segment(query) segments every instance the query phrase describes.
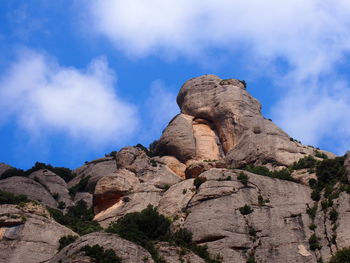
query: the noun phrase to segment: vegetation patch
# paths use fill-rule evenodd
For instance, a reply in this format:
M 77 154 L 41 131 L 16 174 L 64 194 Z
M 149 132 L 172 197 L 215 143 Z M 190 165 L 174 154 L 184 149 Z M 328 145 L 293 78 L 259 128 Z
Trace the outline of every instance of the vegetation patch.
M 32 173 L 39 170 L 44 169 L 51 171 L 62 178 L 63 179 L 67 182 L 72 179 L 74 178 L 74 174 L 72 172 L 69 168 L 59 167 L 53 167 L 52 165 L 38 162 L 36 162 L 34 166 L 31 168 L 25 171 L 20 169 L 14 168 L 7 170 L 2 174 L 1 173 L 0 179 L 3 179 L 15 176 L 21 176 L 26 177 L 30 175 Z
M 313 233 L 309 239 L 309 244 L 310 250 L 315 251 L 315 250 L 319 250 L 323 247 L 319 244 L 319 239 L 316 235 L 314 232 L 314 235 Z
M 309 155 L 310 156 L 306 156 L 300 159 L 296 162 L 293 163 L 290 167 L 290 169 L 294 170 L 310 168 L 315 168 L 319 161 L 316 160 L 313 156 Z
M 76 241 L 75 240 L 79 237 L 78 236 L 68 235 L 66 236 L 64 236 L 60 238 L 59 243 L 60 244 L 59 249 L 60 250 L 72 243 Z
M 237 178 L 244 186 L 248 186 L 247 185 L 249 181 L 249 178 L 244 172 L 240 172 L 240 173 Z
M 91 246 L 87 245 L 81 248 L 80 250 L 84 252 L 86 256 L 88 256 L 93 259 L 95 263 L 122 263 L 122 259 L 116 255 L 114 251 L 111 249 L 104 250 L 104 248 L 96 244 L 97 245 Z
M 199 177 L 196 177 L 194 181 L 194 185 L 196 188 L 197 190 L 200 186 L 200 185 L 207 181 L 208 180 L 204 177 L 203 177 L 197 176 Z
M 79 183 L 70 188 L 69 189 L 69 194 L 73 197 L 75 196 L 77 192 L 81 192 L 86 191 L 87 186 L 90 178 L 90 176 L 85 176 L 80 179 Z
M 247 205 L 243 205 L 245 206 L 239 208 L 240 213 L 243 215 L 247 215 L 253 212 L 254 211 L 250 206 L 246 204 Z
M 51 216 L 59 223 L 71 229 L 80 235 L 84 235 L 92 232 L 96 232 L 102 230 L 101 226 L 96 222 L 92 220 L 94 216 L 92 209 L 88 209 L 85 201 L 79 200 L 75 206 L 69 207 L 67 213 L 63 214 L 60 210 L 58 210 L 51 208 L 47 208 Z
M 328 263 L 350 263 L 350 248 L 344 248 L 336 252 L 336 254 L 332 257 Z
M 121 237 L 131 241 L 142 246 L 149 251 L 153 259 L 157 263 L 165 263 L 164 259 L 160 257 L 158 252 L 154 245 L 155 241 L 166 241 L 171 244 L 175 244 L 183 248 L 189 249 L 209 263 L 220 263 L 221 261 L 216 258 L 212 258 L 209 254 L 206 246 L 199 246 L 192 241 L 192 233 L 185 229 L 181 229 L 175 233 L 171 233 L 169 228 L 171 223 L 170 220 L 159 214 L 153 206 L 149 205 L 148 207 L 140 212 L 131 213 L 126 215 L 110 225 L 106 230 L 108 232 L 117 234 Z
M 291 172 L 288 168 L 284 168 L 280 170 L 272 171 L 271 171 L 267 168 L 263 166 L 246 165 L 243 169 L 252 173 L 253 173 L 269 177 L 278 179 L 296 182 L 296 180 L 291 176 Z
M 28 198 L 24 195 L 18 195 L 8 192 L 0 190 L 0 204 L 13 204 L 18 205 L 21 203 L 29 202 Z

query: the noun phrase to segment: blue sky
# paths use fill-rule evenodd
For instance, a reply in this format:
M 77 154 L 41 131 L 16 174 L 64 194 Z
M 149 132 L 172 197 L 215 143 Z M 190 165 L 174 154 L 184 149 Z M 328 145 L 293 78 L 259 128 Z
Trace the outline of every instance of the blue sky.
M 179 111 L 175 101 L 178 90 L 187 79 L 204 74 L 216 74 L 222 78 L 235 78 L 247 80 L 249 92 L 261 102 L 264 116 L 270 118 L 293 137 L 303 142 L 340 154 L 350 148 L 350 92 L 349 88 L 350 14 L 350 2 L 345 0 L 303 1 L 252 0 L 248 1 L 228 0 L 148 0 L 93 0 L 89 1 L 1 0 L 0 8 L 0 161 L 26 170 L 37 161 L 73 168 L 121 147 L 141 143 L 147 145 L 159 137 L 169 120 Z

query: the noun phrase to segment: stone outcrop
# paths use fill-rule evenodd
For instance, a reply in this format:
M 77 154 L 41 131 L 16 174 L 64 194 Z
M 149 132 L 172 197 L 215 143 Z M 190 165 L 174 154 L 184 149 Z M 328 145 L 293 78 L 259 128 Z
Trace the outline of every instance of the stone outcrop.
M 158 153 L 164 155 L 172 155 L 184 163 L 190 160 L 209 160 L 225 159 L 228 165 L 232 167 L 239 167 L 249 163 L 262 164 L 270 162 L 274 162 L 279 165 L 289 165 L 307 155 L 315 155 L 315 149 L 301 144 L 290 137 L 272 122 L 261 115 L 261 105 L 257 100 L 250 96 L 241 81 L 233 79 L 223 80 L 214 75 L 206 75 L 187 81 L 182 87 L 177 98 L 177 102 L 181 110 L 180 114 L 170 122 L 159 141 L 157 148 Z
M 71 206 L 73 203 L 70 196 L 68 192 L 67 185 L 65 181 L 54 173 L 50 171 L 45 169 L 42 169 L 30 174 L 29 178 L 33 179 L 34 180 L 44 186 L 44 188 L 48 190 L 50 194 L 54 197 L 56 201 L 64 203 L 66 207 Z
M 156 167 L 150 166 L 147 170 L 143 170 L 136 174 L 124 169 L 121 169 L 103 178 L 98 182 L 94 198 L 94 209 L 97 213 L 94 220 L 98 221 L 104 227 L 108 226 L 111 222 L 115 221 L 127 213 L 136 212 L 146 208 L 150 204 L 157 206 L 161 197 L 166 190 L 173 185 L 179 182 L 181 179 L 167 167 L 158 163 Z M 103 201 L 107 199 L 109 201 Z
M 56 200 L 52 196 L 47 189 L 46 189 L 39 183 L 29 178 L 18 176 L 15 176 L 1 180 L 0 181 L 0 190 L 13 193 L 19 195 L 26 195 L 29 199 L 38 201 L 44 204 L 53 208 L 56 208 L 58 204 Z
M 68 183 L 68 187 L 70 188 L 79 183 L 80 180 L 85 177 L 89 177 L 88 185 L 87 186 L 87 190 L 91 193 L 93 193 L 96 184 L 99 179 L 108 174 L 114 172 L 117 168 L 116 162 L 114 158 L 115 157 L 104 157 L 106 158 L 102 158 L 89 162 L 73 171 L 76 175 L 76 177 Z
M 12 166 L 11 168 L 11 166 L 4 163 L 0 163 L 0 176 L 6 171 L 13 168 Z
M 159 255 L 168 263 L 180 263 L 184 262 L 197 263 L 205 263 L 205 261 L 201 258 L 192 252 L 188 250 L 177 247 L 172 246 L 165 242 L 159 242 L 156 246 L 159 252 Z
M 31 263 L 46 262 L 58 252 L 59 244 L 59 240 L 62 236 L 69 235 L 76 235 L 74 232 L 59 224 L 49 217 L 46 209 L 39 205 L 33 204 L 28 204 L 18 209 L 15 205 L 0 205 L 0 263 Z
M 116 235 L 112 234 L 102 233 L 93 233 L 83 236 L 78 239 L 73 243 L 63 249 L 53 258 L 48 263 L 70 263 L 87 262 L 91 262 L 84 252 L 80 251 L 83 246 L 87 245 L 91 246 L 98 245 L 102 247 L 106 250 L 111 249 L 121 258 L 123 263 L 127 263 L 146 262 L 153 263 L 151 256 L 145 249 L 131 242 L 121 238 Z
M 193 184 L 193 179 L 186 180 L 173 186 L 167 191 L 159 202 L 158 211 L 165 215 L 179 218 L 173 223 L 173 227 L 185 227 L 194 233 L 193 239 L 199 244 L 207 244 L 212 254 L 221 254 L 225 262 L 245 262 L 250 254 L 254 254 L 257 262 L 315 262 L 322 256 L 325 261 L 337 250 L 334 244 L 329 247 L 329 241 L 332 236 L 332 227 L 326 211 L 326 217 L 323 211 L 319 208 L 315 222 L 318 226 L 316 233 L 320 239 L 322 247 L 320 251 L 315 253 L 309 249 L 309 239 L 313 232 L 308 228 L 312 223 L 306 209 L 313 206 L 314 202 L 310 197 L 311 191 L 309 187 L 297 183 L 280 180 L 245 172 L 250 179 L 246 187 L 237 178 L 241 171 L 214 168 L 201 174 L 207 180 L 196 190 Z M 349 194 L 343 193 L 336 201 L 336 206 L 341 215 L 338 221 L 342 228 L 338 228 L 336 241 L 338 248 L 350 246 L 350 233 L 346 228 L 350 221 L 346 211 L 349 211 Z M 243 216 L 239 209 L 248 204 L 254 212 Z

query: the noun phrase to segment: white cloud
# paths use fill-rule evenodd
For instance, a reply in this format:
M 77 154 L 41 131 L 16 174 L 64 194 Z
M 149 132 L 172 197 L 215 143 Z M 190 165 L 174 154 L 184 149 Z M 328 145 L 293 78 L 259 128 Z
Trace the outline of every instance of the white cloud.
M 137 113 L 135 107 L 125 102 L 114 91 L 115 75 L 108 67 L 106 59 L 102 58 L 96 58 L 84 70 L 61 66 L 52 58 L 46 54 L 27 49 L 20 52 L 18 58 L 0 78 L 0 109 L 4 119 L 15 118 L 19 126 L 29 132 L 32 137 L 39 138 L 44 135 L 55 133 L 63 133 L 76 140 L 86 140 L 92 145 L 96 145 L 117 142 L 133 133 L 137 124 Z
M 226 50 L 229 54 L 240 53 L 246 57 L 247 67 L 252 67 L 275 78 L 276 86 L 286 87 L 280 91 L 284 94 L 281 100 L 272 110 L 275 120 L 294 136 L 307 142 L 316 144 L 331 134 L 343 140 L 350 131 L 350 127 L 341 125 L 347 118 L 349 96 L 336 96 L 329 90 L 334 84 L 324 85 L 319 76 L 338 78 L 340 77 L 336 70 L 338 63 L 344 61 L 344 56 L 350 52 L 350 2 L 346 0 L 284 0 L 249 0 L 245 1 L 237 0 L 147 0 L 95 0 L 89 8 L 95 31 L 109 39 L 116 48 L 134 57 L 153 55 L 165 57 L 174 56 L 186 56 L 201 62 L 207 51 L 214 49 Z M 286 61 L 288 66 L 284 66 L 282 71 L 276 70 L 278 58 Z M 337 92 L 349 94 L 349 85 L 339 85 Z M 329 127 L 339 127 L 333 130 Z
M 259 57 L 274 58 L 281 56 L 285 56 L 293 66 L 301 66 L 310 74 L 327 68 L 327 63 L 339 57 L 341 51 L 350 49 L 349 39 L 350 35 L 350 2 L 343 0 L 308 1 L 300 0 L 287 0 L 282 2 L 278 0 L 252 0 L 248 1 L 232 0 L 195 0 L 191 1 L 181 0 L 131 0 L 127 1 L 117 0 L 95 0 L 90 7 L 95 29 L 110 40 L 118 48 L 132 55 L 139 56 L 154 54 L 161 52 L 172 53 L 179 55 L 193 55 L 213 47 L 233 50 L 241 48 L 248 49 Z

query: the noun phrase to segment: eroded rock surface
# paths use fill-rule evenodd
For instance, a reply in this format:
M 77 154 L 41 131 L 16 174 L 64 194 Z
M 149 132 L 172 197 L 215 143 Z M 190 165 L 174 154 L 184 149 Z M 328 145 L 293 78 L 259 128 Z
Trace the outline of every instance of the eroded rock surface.
M 46 205 L 51 207 L 56 208 L 58 203 L 52 196 L 47 189 L 46 189 L 39 183 L 29 178 L 18 176 L 15 176 L 1 180 L 0 181 L 0 190 L 10 192 L 19 195 L 26 195 L 30 199 L 39 201 Z
M 68 183 L 68 187 L 70 188 L 79 183 L 80 180 L 85 177 L 89 177 L 88 185 L 87 186 L 87 190 L 91 193 L 95 192 L 94 191 L 95 186 L 98 180 L 104 176 L 109 174 L 113 172 L 117 169 L 116 161 L 115 161 L 114 157 L 107 157 L 99 159 L 87 163 L 81 167 L 80 167 L 73 171 L 76 175 L 76 177 Z
M 81 237 L 58 253 L 58 254 L 48 262 L 53 263 L 60 263 L 58 262 L 66 263 L 91 262 L 90 258 L 86 257 L 85 253 L 80 251 L 81 248 L 86 245 L 93 246 L 97 244 L 102 247 L 106 250 L 111 249 L 121 258 L 123 263 L 127 263 L 146 262 L 153 263 L 151 256 L 145 249 L 131 242 L 121 238 L 116 235 L 112 234 L 102 233 L 92 233 Z
M 261 104 L 247 92 L 244 85 L 237 79 L 223 80 L 214 75 L 205 75 L 187 81 L 182 87 L 177 98 L 177 102 L 181 110 L 181 114 L 171 121 L 161 137 L 157 148 L 160 154 L 171 155 L 185 163 L 190 160 L 221 159 L 225 158 L 230 167 L 239 167 L 249 163 L 264 164 L 273 161 L 278 164 L 289 165 L 307 155 L 315 155 L 315 150 L 311 147 L 305 146 L 291 138 L 271 121 L 261 116 Z
M 42 207 L 32 207 L 35 206 L 41 206 L 39 205 L 29 205 L 31 204 L 18 208 L 14 205 L 0 205 L 0 263 L 31 263 L 46 262 L 58 252 L 59 244 L 59 240 L 62 236 L 69 235 L 76 235 L 73 231 L 55 222 L 53 219 L 49 218 L 46 209 Z
M 54 173 L 50 171 L 45 169 L 41 169 L 31 174 L 29 177 L 44 186 L 55 199 L 56 201 L 65 203 L 65 207 L 71 206 L 73 203 L 70 196 L 68 192 L 67 185 L 65 181 Z

